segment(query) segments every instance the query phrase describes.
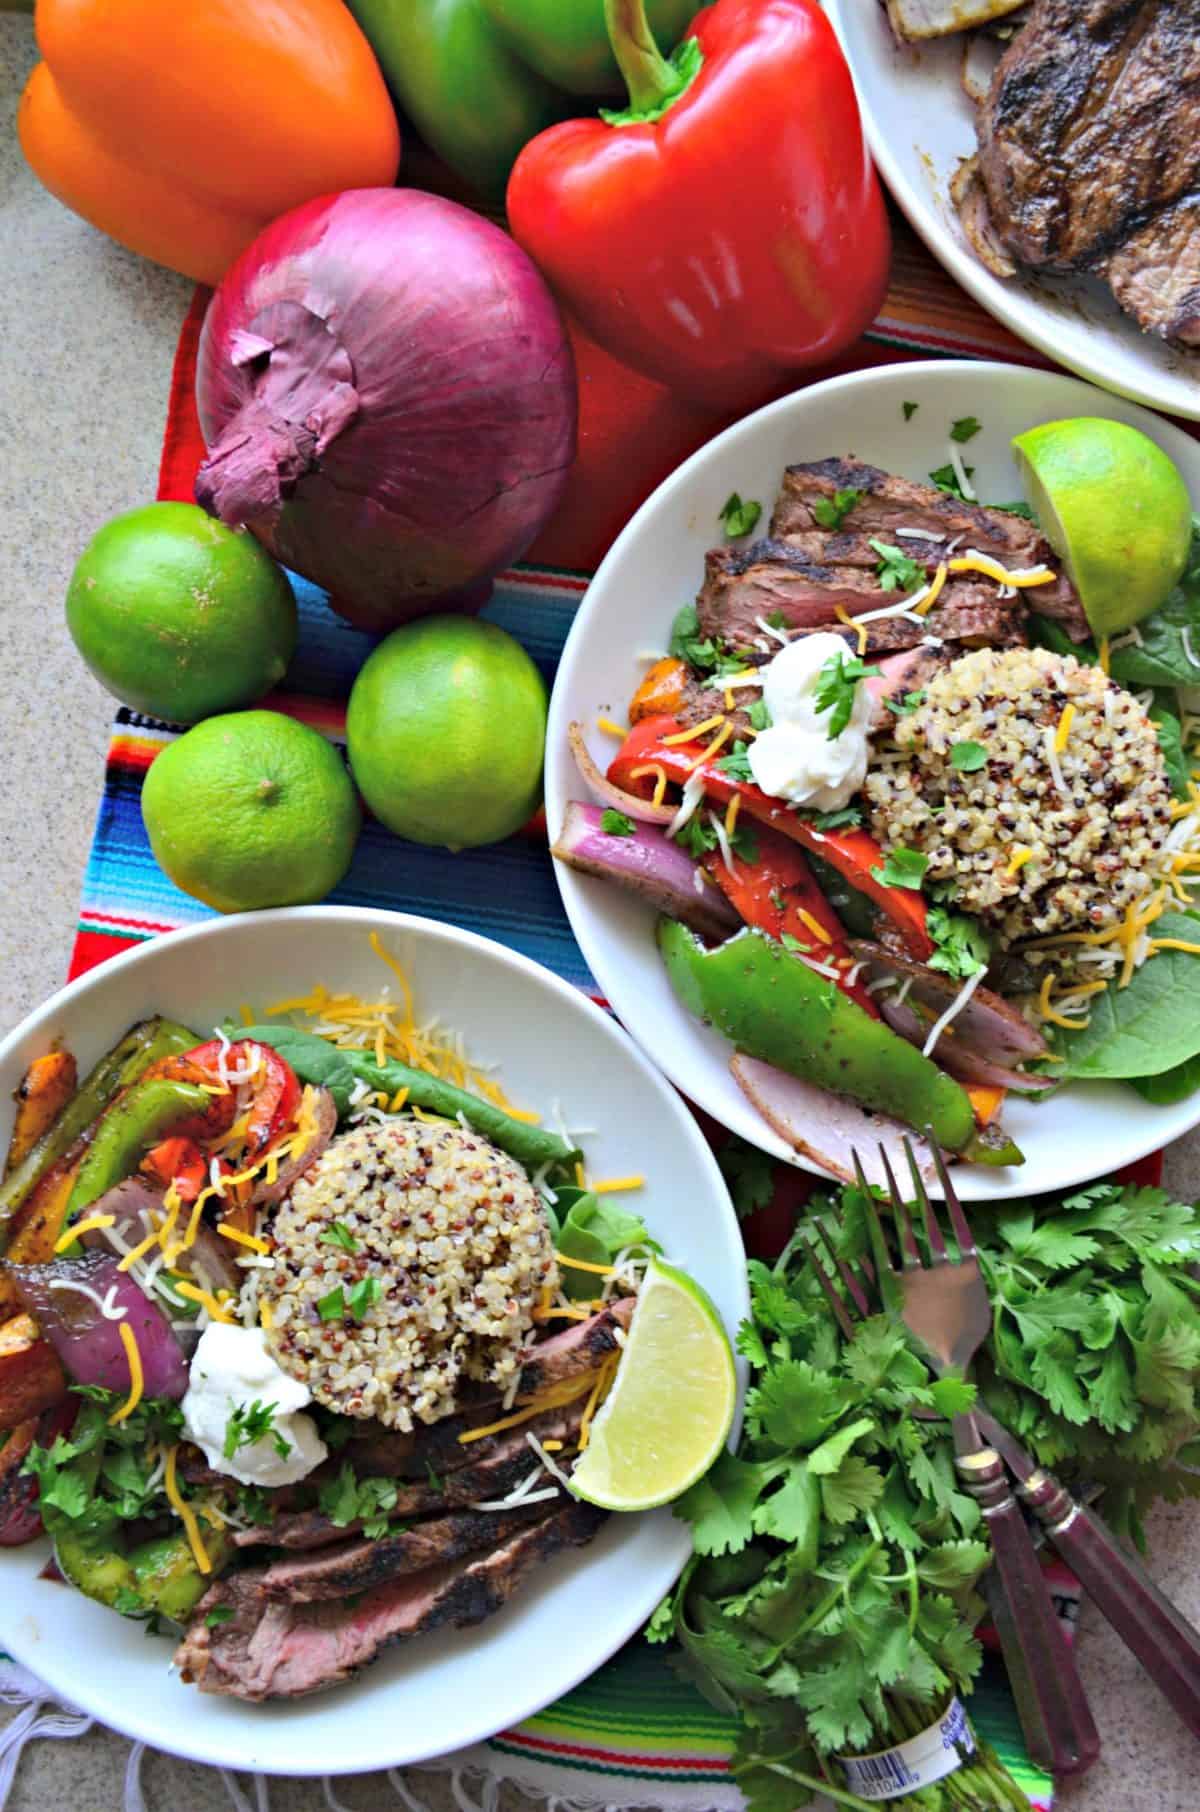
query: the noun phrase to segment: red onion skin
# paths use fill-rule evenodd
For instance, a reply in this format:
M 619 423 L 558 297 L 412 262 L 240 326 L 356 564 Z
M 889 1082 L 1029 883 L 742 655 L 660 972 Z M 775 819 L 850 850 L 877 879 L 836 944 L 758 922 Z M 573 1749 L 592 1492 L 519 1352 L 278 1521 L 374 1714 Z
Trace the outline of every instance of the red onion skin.
M 137 1342 L 143 1370 L 145 1396 L 183 1397 L 189 1379 L 182 1351 L 161 1309 L 145 1295 L 130 1274 L 119 1271 L 117 1255 L 93 1250 L 76 1259 L 57 1259 L 43 1265 L 9 1266 L 9 1273 L 25 1308 L 35 1316 L 40 1329 L 53 1346 L 72 1381 L 128 1393 L 131 1383 L 130 1367 L 118 1329 L 121 1323 L 104 1317 L 92 1299 L 74 1289 L 51 1289 L 54 1280 L 84 1282 L 102 1298 L 115 1287 L 115 1304 L 125 1308 L 125 1319 Z
M 230 525 L 246 524 L 275 557 L 329 591 L 333 607 L 365 629 L 383 630 L 431 610 L 480 607 L 496 574 L 519 559 L 558 505 L 576 449 L 576 393 L 573 357 L 558 309 L 532 262 L 504 232 L 464 207 L 414 189 L 363 189 L 315 199 L 274 221 L 233 265 L 209 304 L 199 347 L 196 392 L 200 423 L 209 452 L 196 481 L 197 501 Z

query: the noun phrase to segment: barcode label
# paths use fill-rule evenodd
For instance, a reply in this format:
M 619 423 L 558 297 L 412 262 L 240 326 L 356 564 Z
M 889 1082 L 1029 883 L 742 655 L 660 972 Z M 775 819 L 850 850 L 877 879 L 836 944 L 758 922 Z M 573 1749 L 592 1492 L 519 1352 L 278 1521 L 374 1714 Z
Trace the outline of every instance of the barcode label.
M 961 1702 L 956 1698 L 950 1702 L 944 1715 L 932 1726 L 900 1745 L 867 1755 L 838 1757 L 848 1788 L 862 1800 L 875 1803 L 900 1798 L 911 1791 L 930 1785 L 960 1768 L 977 1747 Z

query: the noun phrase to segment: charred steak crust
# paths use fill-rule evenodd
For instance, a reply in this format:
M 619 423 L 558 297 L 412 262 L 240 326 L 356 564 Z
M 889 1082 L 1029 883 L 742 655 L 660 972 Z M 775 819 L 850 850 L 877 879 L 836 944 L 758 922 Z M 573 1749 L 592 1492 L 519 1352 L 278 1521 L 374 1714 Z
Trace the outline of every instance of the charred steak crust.
M 447 1625 L 461 1627 L 481 1622 L 503 1606 L 542 1562 L 569 1547 L 584 1545 L 598 1532 L 607 1514 L 583 1503 L 572 1503 L 514 1533 L 493 1550 L 473 1560 L 448 1562 L 385 1583 L 353 1601 L 301 1604 L 264 1599 L 261 1591 L 267 1569 L 248 1568 L 221 1578 L 202 1599 L 175 1656 L 183 1679 L 206 1691 L 257 1701 L 269 1698 L 301 1696 L 342 1683 L 393 1643 Z M 219 1606 L 233 1615 L 210 1628 L 206 1618 Z
M 830 458 L 787 466 L 771 522 L 771 537 L 784 540 L 795 534 L 828 534 L 830 541 L 851 531 L 865 539 L 890 537 L 898 527 L 930 530 L 933 535 L 956 540 L 1017 567 L 1033 565 L 1050 555 L 1049 547 L 1035 525 L 1024 518 L 978 504 L 970 503 L 928 484 L 894 475 L 853 458 Z M 836 532 L 825 531 L 812 513 L 812 504 L 849 488 L 862 493 Z M 913 541 L 912 546 L 923 550 L 925 543 Z
M 980 179 L 986 191 L 990 227 L 1006 249 L 1027 266 L 1058 271 L 1091 271 L 1107 279 L 1118 301 L 1148 332 L 1192 344 L 1200 335 L 1200 0 L 1036 0 L 1027 23 L 1000 60 L 978 118 Z
M 543 1501 L 531 1506 L 517 1506 L 507 1511 L 461 1511 L 433 1519 L 377 1540 L 355 1539 L 297 1557 L 286 1556 L 271 1563 L 260 1583 L 263 1597 L 299 1603 L 336 1600 L 374 1588 L 390 1580 L 497 1546 L 531 1522 L 545 1518 L 548 1505 Z

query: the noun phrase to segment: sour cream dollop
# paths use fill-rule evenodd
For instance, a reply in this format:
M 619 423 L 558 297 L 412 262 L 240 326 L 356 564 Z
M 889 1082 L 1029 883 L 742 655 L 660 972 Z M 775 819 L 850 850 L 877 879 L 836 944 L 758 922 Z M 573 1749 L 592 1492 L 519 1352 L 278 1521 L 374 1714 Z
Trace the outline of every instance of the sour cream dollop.
M 753 778 L 763 792 L 796 805 L 808 805 L 825 812 L 844 807 L 864 783 L 868 761 L 868 726 L 873 702 L 862 682 L 857 683 L 849 722 L 835 738 L 828 735 L 830 710 L 817 710 L 814 697 L 822 669 L 832 657 L 852 658 L 842 637 L 820 632 L 799 638 L 782 648 L 763 670 L 763 697 L 771 723 L 750 743 L 748 759 Z
M 248 1484 L 273 1487 L 294 1483 L 309 1474 L 328 1454 L 312 1418 L 299 1412 L 312 1400 L 308 1387 L 284 1373 L 266 1347 L 264 1330 L 213 1322 L 202 1333 L 189 1367 L 189 1388 L 182 1401 L 185 1433 L 204 1453 L 209 1465 L 216 1471 Z M 234 1413 L 255 1403 L 275 1409 L 270 1430 L 258 1439 L 237 1447 L 231 1458 L 225 1455 L 228 1426 Z M 289 1448 L 285 1455 L 279 1449 L 284 1441 Z

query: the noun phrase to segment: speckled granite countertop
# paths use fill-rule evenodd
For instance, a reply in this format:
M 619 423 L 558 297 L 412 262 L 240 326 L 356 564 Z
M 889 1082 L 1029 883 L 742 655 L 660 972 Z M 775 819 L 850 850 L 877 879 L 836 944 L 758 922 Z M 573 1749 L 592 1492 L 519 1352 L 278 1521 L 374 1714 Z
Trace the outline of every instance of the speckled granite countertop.
M 5 765 L 0 817 L 0 1030 L 6 1031 L 63 981 L 98 796 L 111 702 L 78 661 L 65 630 L 61 605 L 70 569 L 87 539 L 109 515 L 153 498 L 171 360 L 190 289 L 183 280 L 121 252 L 46 196 L 24 167 L 10 122 L 33 53 L 29 19 L 0 15 L 0 448 L 0 670 L 9 676 L 0 697 Z M 1105 1760 L 1062 1797 L 1072 1812 L 1195 1812 L 1200 1803 L 1195 1747 L 1106 1627 L 1085 1612 L 1081 1645 L 1085 1678 L 1106 1743 Z M 119 1812 L 128 1743 L 99 1729 L 71 1742 L 38 1744 L 24 1758 L 9 1811 Z M 1156 1573 L 1190 1616 L 1200 1621 L 1200 1536 L 1186 1511 L 1162 1511 L 1152 1522 Z M 148 1811 L 225 1812 L 231 1802 L 214 1772 L 158 1756 L 147 1761 L 145 1783 Z M 339 1795 L 352 1812 L 380 1812 L 397 1804 L 384 1777 L 365 1777 L 339 1786 Z M 328 1805 L 317 1783 L 280 1782 L 270 1803 L 289 1812 L 317 1812 Z M 1175 1188 L 1200 1191 L 1200 1139 L 1193 1137 L 1171 1152 L 1170 1175 Z M 432 1812 L 446 1812 L 452 1803 L 445 1783 L 427 1776 L 412 1784 Z M 521 1795 L 505 1793 L 502 1812 L 531 1806 Z

